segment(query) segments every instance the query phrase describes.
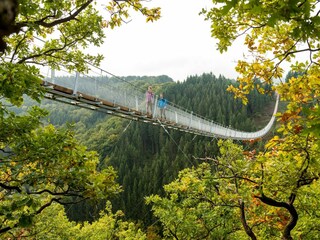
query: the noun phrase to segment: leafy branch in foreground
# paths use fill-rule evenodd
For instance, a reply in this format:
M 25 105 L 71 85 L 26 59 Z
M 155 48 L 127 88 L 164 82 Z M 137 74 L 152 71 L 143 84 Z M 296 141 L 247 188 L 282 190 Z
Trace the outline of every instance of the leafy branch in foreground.
M 319 1 L 314 0 L 280 1 L 212 1 L 218 5 L 210 9 L 202 11 L 208 21 L 212 21 L 212 36 L 219 39 L 218 49 L 225 52 L 235 39 L 240 36 L 244 36 L 244 44 L 247 48 L 249 54 L 245 60 L 239 60 L 236 69 L 240 74 L 238 78 L 239 83 L 238 87 L 229 86 L 229 90 L 242 99 L 247 104 L 247 95 L 255 87 L 254 83 L 256 79 L 268 84 L 273 84 L 276 79 L 279 83 L 272 88 L 280 94 L 282 100 L 287 102 L 287 107 L 285 111 L 277 114 L 279 125 L 278 134 L 271 139 L 265 146 L 265 151 L 254 158 L 261 164 L 255 167 L 261 172 L 248 172 L 249 177 L 255 176 L 259 178 L 258 192 L 254 193 L 254 198 L 260 203 L 273 206 L 274 212 L 282 220 L 282 224 L 276 223 L 284 239 L 302 238 L 311 239 L 319 238 L 319 232 L 314 230 L 314 225 L 319 226 L 318 215 L 318 209 L 314 204 L 320 193 L 316 189 L 319 184 L 320 169 L 319 154 L 319 109 L 320 41 L 320 20 Z M 291 64 L 290 69 L 291 76 L 284 82 L 283 78 L 284 66 L 287 63 Z M 260 86 L 256 88 L 262 93 L 264 92 Z M 284 211 L 284 215 L 276 211 Z M 274 228 L 270 225 L 269 229 Z
M 287 156 L 284 151 L 291 148 L 293 143 L 283 143 L 277 146 L 278 150 L 265 155 L 261 153 L 254 156 L 244 157 L 242 148 L 228 141 L 219 143 L 221 156 L 216 159 L 207 158 L 207 162 L 196 168 L 186 169 L 180 172 L 178 179 L 165 186 L 166 196 L 162 197 L 154 195 L 147 198 L 147 203 L 152 204 L 152 208 L 156 217 L 158 217 L 164 228 L 165 235 L 177 239 L 194 239 L 215 238 L 226 236 L 230 239 L 257 239 L 261 238 L 286 239 L 291 239 L 303 236 L 308 239 L 313 239 L 319 237 L 319 232 L 313 229 L 314 224 L 319 224 L 319 211 L 315 204 L 319 195 L 318 184 L 318 177 L 314 173 L 315 164 L 313 158 L 314 154 L 319 154 L 307 147 L 305 140 L 296 138 L 294 142 L 296 148 L 292 155 Z
M 34 109 L 29 116 L 19 117 L 19 123 L 14 115 L 2 119 L 1 125 L 5 125 L 7 131 L 13 130 L 10 135 L 2 131 L 0 137 L 1 147 L 9 148 L 12 154 L 5 156 L 1 156 L 1 174 L 0 178 L 1 194 L 0 214 L 1 223 L 0 233 L 8 231 L 18 226 L 30 225 L 33 217 L 40 213 L 54 202 L 64 205 L 82 201 L 88 198 L 103 199 L 120 191 L 119 185 L 115 183 L 116 175 L 114 170 L 110 168 L 105 169 L 99 172 L 96 170 L 98 162 L 98 158 L 95 152 L 88 152 L 85 147 L 79 145 L 73 136 L 73 132 L 68 129 L 57 130 L 53 126 L 49 125 L 45 127 L 38 128 L 39 122 L 34 121 L 43 115 L 43 111 Z
M 21 107 L 25 96 L 40 102 L 45 92 L 41 84 L 43 77 L 40 73 L 39 67 L 44 66 L 59 69 L 62 64 L 69 70 L 76 70 L 84 73 L 88 68 L 88 62 L 97 66 L 104 56 L 87 54 L 83 51 L 90 46 L 101 46 L 105 37 L 104 29 L 113 25 L 120 26 L 122 22 L 117 20 L 128 16 L 129 9 L 140 11 L 148 20 L 157 20 L 160 16 L 160 10 L 147 8 L 138 0 L 128 0 L 119 4 L 115 1 L 108 1 L 105 10 L 99 5 L 100 1 L 92 0 L 63 1 L 27 0 L 8 0 L 0 5 L 0 100 L 0 211 L 0 234 L 14 234 L 32 225 L 35 218 L 56 203 L 63 205 L 75 203 L 87 199 L 104 199 L 120 191 L 119 185 L 115 182 L 116 174 L 112 167 L 97 171 L 97 165 L 99 161 L 97 154 L 86 149 L 77 142 L 71 129 L 57 129 L 50 125 L 44 126 L 42 122 L 47 113 L 36 107 L 24 115 L 16 115 L 9 106 Z M 106 9 L 111 10 L 113 14 L 107 14 Z
M 234 40 L 240 36 L 244 36 L 245 40 L 244 43 L 248 51 L 247 60 L 239 60 L 236 69 L 240 75 L 238 78 L 240 84 L 239 88 L 230 87 L 229 89 L 235 93 L 235 96 L 242 98 L 244 102 L 247 102 L 246 96 L 254 87 L 253 81 L 256 78 L 268 84 L 272 84 L 275 79 L 281 80 L 283 77 L 283 63 L 297 60 L 302 53 L 307 53 L 309 60 L 305 63 L 298 63 L 291 65 L 294 71 L 308 72 L 313 75 L 314 69 L 319 69 L 319 54 L 320 18 L 318 8 L 319 1 L 312 0 L 294 1 L 257 1 L 249 1 L 241 0 L 239 1 L 212 1 L 220 6 L 202 11 L 208 21 L 212 21 L 212 36 L 219 40 L 218 49 L 222 52 L 227 50 Z M 257 89 L 262 92 L 262 88 Z

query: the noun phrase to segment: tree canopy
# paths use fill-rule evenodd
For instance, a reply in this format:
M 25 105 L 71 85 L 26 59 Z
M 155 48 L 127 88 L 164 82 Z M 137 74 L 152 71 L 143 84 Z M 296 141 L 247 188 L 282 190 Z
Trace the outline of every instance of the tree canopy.
M 249 60 L 239 60 L 236 69 L 240 75 L 238 79 L 240 84 L 239 88 L 229 88 L 234 92 L 236 96 L 241 97 L 246 101 L 245 95 L 253 89 L 253 79 L 257 78 L 266 83 L 271 83 L 275 80 L 282 82 L 284 71 L 284 62 L 292 63 L 291 67 L 293 71 L 306 73 L 310 87 L 316 77 L 319 66 L 319 30 L 320 18 L 318 8 L 319 2 L 315 0 L 301 1 L 297 0 L 275 1 L 256 1 L 252 0 L 216 1 L 212 2 L 220 7 L 215 7 L 208 10 L 203 9 L 202 14 L 212 23 L 211 28 L 212 37 L 219 39 L 218 48 L 221 52 L 225 52 L 234 40 L 242 36 L 245 38 L 244 43 L 248 51 L 247 55 Z M 299 61 L 303 52 L 307 57 L 307 61 Z M 286 98 L 286 93 L 277 88 L 283 98 Z
M 96 152 L 89 151 L 74 138 L 74 134 L 71 127 L 57 129 L 51 125 L 44 125 L 42 119 L 47 115 L 46 111 L 34 107 L 26 114 L 18 115 L 13 112 L 11 106 L 21 106 L 26 95 L 37 101 L 41 101 L 45 89 L 41 85 L 43 79 L 38 68 L 45 66 L 58 69 L 62 65 L 68 69 L 83 72 L 88 68 L 88 63 L 98 65 L 102 59 L 101 55 L 94 56 L 89 54 L 85 54 L 83 50 L 90 45 L 100 46 L 105 36 L 104 29 L 120 26 L 124 19 L 129 18 L 129 10 L 139 11 L 146 17 L 146 21 L 152 21 L 159 18 L 160 12 L 159 8 L 147 9 L 139 0 L 117 1 L 108 1 L 103 8 L 98 6 L 99 1 L 89 0 L 56 1 L 38 0 L 8 0 L 1 2 L 0 9 L 1 18 L 0 31 L 0 56 L 1 60 L 0 69 L 0 173 L 0 222 L 0 234 L 8 232 L 14 234 L 17 228 L 30 226 L 34 218 L 54 203 L 65 205 L 89 199 L 104 199 L 113 194 L 120 192 L 120 188 L 116 181 L 116 173 L 111 167 L 100 170 L 96 170 L 99 160 Z

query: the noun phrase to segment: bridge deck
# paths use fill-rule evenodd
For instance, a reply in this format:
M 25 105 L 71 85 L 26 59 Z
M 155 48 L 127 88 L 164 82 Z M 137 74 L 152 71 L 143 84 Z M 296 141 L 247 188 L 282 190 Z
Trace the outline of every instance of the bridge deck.
M 209 137 L 213 137 L 214 135 L 207 132 L 192 128 L 167 120 L 159 118 L 155 118 L 150 114 L 146 114 L 136 110 L 114 103 L 101 99 L 92 96 L 78 91 L 75 94 L 72 89 L 57 85 L 49 82 L 43 81 L 42 85 L 46 87 L 46 91 L 45 98 L 56 101 L 76 106 L 87 109 L 101 112 L 119 117 L 128 119 L 136 121 L 141 121 L 147 123 L 151 123 L 154 125 L 161 125 L 181 131 L 190 133 Z

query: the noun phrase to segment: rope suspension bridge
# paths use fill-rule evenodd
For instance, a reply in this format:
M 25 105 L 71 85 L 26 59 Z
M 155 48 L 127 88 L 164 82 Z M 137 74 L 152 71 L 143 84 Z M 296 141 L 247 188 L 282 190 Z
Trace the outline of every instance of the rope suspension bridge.
M 45 97 L 52 100 L 92 110 L 97 111 L 127 119 L 144 122 L 150 124 L 156 125 L 194 134 L 209 137 L 240 140 L 252 140 L 261 138 L 267 134 L 271 129 L 275 121 L 275 115 L 278 109 L 279 95 L 277 97 L 272 117 L 265 127 L 255 132 L 245 132 L 228 127 L 212 121 L 174 104 L 169 101 L 166 107 L 166 119 L 161 119 L 157 104 L 158 96 L 155 96 L 151 115 L 146 112 L 146 100 L 145 93 L 131 83 L 108 72 L 100 68 L 93 66 L 86 74 L 81 74 L 77 72 L 71 75 L 68 71 L 60 70 L 52 70 L 48 70 L 45 78 L 42 83 L 46 88 L 46 92 Z M 102 81 L 102 76 L 113 76 L 117 81 Z M 66 76 L 67 80 L 61 81 L 61 77 L 56 79 L 57 73 L 60 76 Z M 118 81 L 123 81 L 120 85 Z

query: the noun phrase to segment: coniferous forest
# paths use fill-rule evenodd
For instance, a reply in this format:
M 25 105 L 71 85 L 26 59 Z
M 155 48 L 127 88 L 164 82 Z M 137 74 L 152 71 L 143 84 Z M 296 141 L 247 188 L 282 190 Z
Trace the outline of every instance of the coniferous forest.
M 182 169 L 198 165 L 200 161 L 196 159 L 204 157 L 213 157 L 218 154 L 217 139 L 213 138 L 203 137 L 168 129 L 169 135 L 161 126 L 155 126 L 141 122 L 132 122 L 103 114 L 46 100 L 44 105 L 50 112 L 49 121 L 57 126 L 69 123 L 74 124 L 74 130 L 81 142 L 91 150 L 97 151 L 100 157 L 100 169 L 111 165 L 117 171 L 119 184 L 123 187 L 123 192 L 112 200 L 113 210 L 123 210 L 127 219 L 141 221 L 147 226 L 155 221 L 150 210 L 150 206 L 146 206 L 144 198 L 152 194 L 163 194 L 163 186 L 174 180 Z M 226 91 L 228 85 L 237 83 L 232 80 L 227 79 L 222 76 L 216 77 L 212 72 L 198 76 L 190 76 L 186 81 L 176 83 L 166 76 L 152 77 L 123 77 L 124 80 L 129 81 L 142 89 L 151 84 L 159 93 L 164 92 L 168 100 L 178 105 L 224 125 L 245 131 L 255 131 L 265 126 L 258 126 L 255 121 L 260 115 L 264 115 L 264 124 L 268 122 L 271 116 L 270 106 L 274 108 L 275 98 L 269 95 L 263 95 L 253 92 L 249 97 L 251 102 L 246 106 L 239 100 L 234 99 L 233 95 Z M 104 204 L 100 203 L 85 202 L 68 208 L 67 214 L 73 221 L 94 221 Z M 55 80 L 61 83 L 69 79 L 61 77 Z M 118 84 L 113 78 L 105 80 Z

